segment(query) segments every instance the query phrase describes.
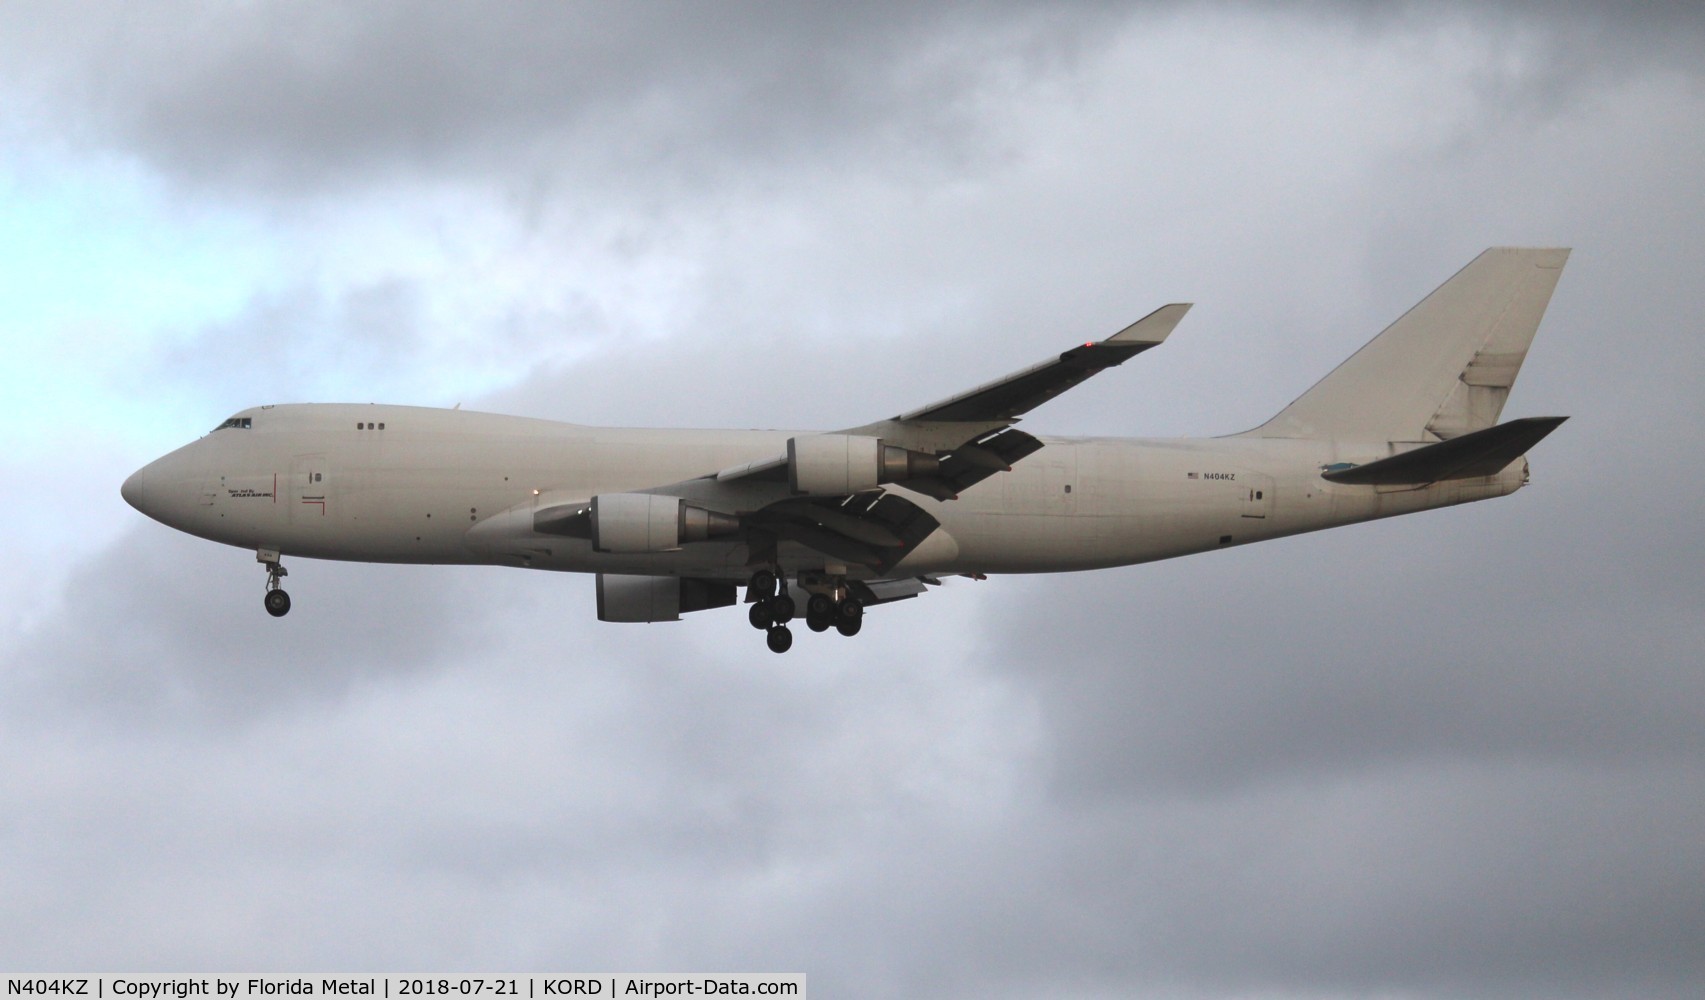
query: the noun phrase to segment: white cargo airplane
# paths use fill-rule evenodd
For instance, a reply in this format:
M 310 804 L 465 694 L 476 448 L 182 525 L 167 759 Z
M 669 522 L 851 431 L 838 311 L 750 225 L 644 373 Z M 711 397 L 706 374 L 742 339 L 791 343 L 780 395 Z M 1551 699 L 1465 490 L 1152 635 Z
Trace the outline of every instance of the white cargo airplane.
M 891 419 L 833 432 L 610 429 L 464 411 L 381 405 L 302 404 L 252 408 L 128 477 L 121 494 L 136 509 L 175 529 L 255 551 L 268 572 L 264 605 L 274 617 L 289 612 L 282 556 L 377 562 L 498 565 L 595 573 L 598 617 L 609 622 L 672 622 L 685 612 L 734 605 L 743 583 L 751 621 L 777 653 L 793 644 L 788 625 L 800 608 L 813 631 L 859 632 L 865 607 L 919 595 L 942 576 L 1077 571 L 1138 563 L 1509 494 L 1529 481 L 1525 452 L 1567 418 L 1550 416 L 1496 423 L 1570 251 L 1498 248 L 1487 250 L 1270 421 L 1228 437 L 1177 440 L 1038 437 L 1014 428 L 1021 415 L 1099 372 L 1163 342 L 1190 306 L 1166 305 L 1106 340 L 1078 346 L 1034 367 Z

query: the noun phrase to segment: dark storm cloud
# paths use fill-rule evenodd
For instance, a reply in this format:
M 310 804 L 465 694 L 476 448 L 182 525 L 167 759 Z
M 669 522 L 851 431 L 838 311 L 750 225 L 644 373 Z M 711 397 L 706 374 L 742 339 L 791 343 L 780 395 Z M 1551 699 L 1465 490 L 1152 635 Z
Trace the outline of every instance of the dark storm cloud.
M 1065 14 L 1013 6 L 899 5 L 878 10 L 837 6 L 759 5 L 740 7 L 657 4 L 515 5 L 390 3 L 348 7 L 300 5 L 52 8 L 22 18 L 15 46 L 23 75 L 75 111 L 86 129 L 138 151 L 203 186 L 247 182 L 302 193 L 341 177 L 505 173 L 520 163 L 546 176 L 589 164 L 655 167 L 684 180 L 730 170 L 729 159 L 760 161 L 800 156 L 867 156 L 872 145 L 892 151 L 950 141 L 968 128 L 955 107 L 964 92 L 999 78 L 1011 65 L 1044 67 L 1066 58 L 1104 15 L 1091 7 Z
M 640 170 L 698 189 L 738 182 L 741 172 L 790 161 L 901 160 L 942 154 L 959 163 L 987 154 L 987 135 L 967 100 L 992 91 L 1017 94 L 1040 77 L 1072 74 L 1080 59 L 1133 21 L 1167 25 L 1184 4 L 1065 6 L 900 4 L 871 7 L 767 5 L 578 4 L 374 3 L 355 7 L 288 5 L 54 5 L 13 15 L 9 74 L 54 113 L 71 116 L 74 135 L 135 151 L 203 189 L 245 185 L 304 194 L 349 180 L 380 183 L 388 176 L 502 178 L 520 204 L 548 194 L 568 177 L 597 184 L 600 169 Z M 1412 3 L 1400 5 L 1304 5 L 1254 16 L 1285 23 L 1331 26 L 1342 17 L 1373 37 L 1458 30 L 1471 21 L 1500 55 L 1490 60 L 1481 87 L 1494 117 L 1553 112 L 1582 86 L 1662 60 L 1685 73 L 1705 26 L 1696 6 L 1686 4 L 1474 5 Z M 1248 17 L 1252 8 L 1205 5 L 1193 10 Z
M 1662 860 L 1686 851 L 1673 826 L 1693 811 L 1682 770 L 1564 774 L 1543 766 L 1443 766 L 1382 769 L 1299 793 L 1297 784 L 1229 798 L 1170 799 L 1069 811 L 1073 853 L 1057 856 L 1057 879 L 1073 887 L 1091 926 L 1126 928 L 1130 950 L 1122 954 L 1110 942 L 1078 952 L 1079 961 L 1110 960 L 1123 968 L 1110 982 L 1144 971 L 1229 993 L 1254 989 L 1357 994 L 1401 990 L 1489 996 L 1596 996 L 1627 976 L 1661 995 L 1682 996 L 1701 968 L 1692 944 L 1703 899 L 1689 866 Z
M 1073 794 L 1201 793 L 1414 760 L 1491 759 L 1551 760 L 1591 768 L 1696 759 L 1705 754 L 1705 681 L 1692 668 L 1705 628 L 1676 620 L 1680 607 L 1630 580 L 1626 589 L 1590 568 L 1602 555 L 1566 526 L 1572 512 L 1556 509 L 1536 518 L 1492 515 L 1471 523 L 1458 511 L 1416 517 L 1423 524 L 1348 528 L 1333 536 L 1102 575 L 1099 595 L 1085 593 L 1075 602 L 1039 603 L 1023 592 L 1003 592 L 1008 630 L 997 640 L 1032 674 L 1057 734 L 1061 790 Z M 1666 579 L 1664 589 L 1691 593 L 1701 582 L 1696 574 Z M 1096 642 L 1058 647 L 1058 634 L 1094 634 Z M 1342 584 L 1350 573 L 1366 582 L 1349 594 Z M 1428 552 L 1440 532 L 1454 543 Z M 1109 616 L 1109 607 L 1127 605 L 1135 613 Z M 1677 544 L 1703 541 L 1684 531 Z

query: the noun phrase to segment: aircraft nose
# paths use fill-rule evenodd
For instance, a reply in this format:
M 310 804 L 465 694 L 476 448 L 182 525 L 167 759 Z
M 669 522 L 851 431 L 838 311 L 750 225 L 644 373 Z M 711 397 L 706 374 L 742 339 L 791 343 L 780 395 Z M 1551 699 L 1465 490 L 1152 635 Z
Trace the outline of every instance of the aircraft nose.
M 146 502 L 148 467 L 144 467 L 128 477 L 121 486 L 121 495 L 125 501 L 140 512 L 146 513 L 144 506 Z

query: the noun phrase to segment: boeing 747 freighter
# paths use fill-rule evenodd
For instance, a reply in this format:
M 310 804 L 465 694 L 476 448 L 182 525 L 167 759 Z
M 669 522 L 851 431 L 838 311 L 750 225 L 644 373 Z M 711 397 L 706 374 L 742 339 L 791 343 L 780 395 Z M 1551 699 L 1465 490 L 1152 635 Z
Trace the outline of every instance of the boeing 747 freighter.
M 597 615 L 608 622 L 659 622 L 745 600 L 751 622 L 777 653 L 793 645 L 789 624 L 802 614 L 809 629 L 855 635 L 868 607 L 919 595 L 946 576 L 1079 571 L 1146 562 L 1514 493 L 1529 480 L 1526 452 L 1567 418 L 1535 417 L 1497 422 L 1568 255 L 1567 249 L 1488 249 L 1271 420 L 1244 433 L 1205 439 L 1075 438 L 1035 435 L 1015 427 L 1024 414 L 1089 378 L 1164 342 L 1190 306 L 1166 305 L 1105 340 L 1078 345 L 1034 367 L 889 419 L 833 431 L 613 429 L 456 410 L 383 405 L 297 404 L 250 408 L 129 477 L 121 491 L 132 506 L 169 527 L 254 552 L 267 574 L 263 606 L 275 617 L 290 611 L 284 557 L 402 563 L 487 564 L 596 574 Z

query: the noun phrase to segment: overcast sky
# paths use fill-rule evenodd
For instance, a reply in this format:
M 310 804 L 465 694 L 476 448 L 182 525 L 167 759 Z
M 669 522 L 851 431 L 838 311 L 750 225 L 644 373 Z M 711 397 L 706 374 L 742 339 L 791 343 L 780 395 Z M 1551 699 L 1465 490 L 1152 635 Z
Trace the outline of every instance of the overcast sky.
M 815 996 L 1681 998 L 1705 995 L 1705 305 L 1705 17 L 1695 4 L 1528 3 L 1011 5 L 257 4 L 8 4 L 0 15 L 0 503 L 0 967 L 15 971 L 807 971 Z M 1168 344 L 1031 414 L 1031 432 L 1164 436 L 1231 433 L 1260 423 L 1488 245 L 1575 248 L 1505 414 L 1574 418 L 1533 452 L 1533 486 L 1502 500 L 1146 566 L 1061 577 L 954 580 L 925 599 L 874 610 L 857 640 L 806 634 L 781 658 L 733 611 L 648 627 L 598 624 L 589 577 L 291 561 L 292 615 L 266 617 L 253 555 L 173 533 L 121 503 L 123 477 L 243 407 L 274 401 L 388 401 L 637 426 L 849 426 L 918 406 L 1115 330 L 1166 301 L 1198 303 Z

